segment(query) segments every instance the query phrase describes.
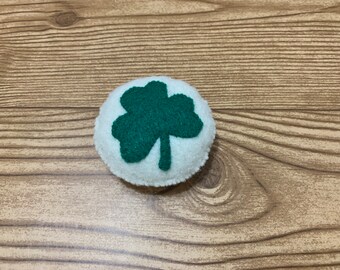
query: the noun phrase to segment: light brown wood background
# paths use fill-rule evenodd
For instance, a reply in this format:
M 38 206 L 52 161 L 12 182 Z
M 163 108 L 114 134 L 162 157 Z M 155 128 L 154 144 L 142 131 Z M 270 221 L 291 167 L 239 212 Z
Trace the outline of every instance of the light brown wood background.
M 251 269 L 340 269 L 340 0 L 247 0 L 241 1 L 213 0 L 0 0 L 0 269 Z M 210 160 L 202 172 L 186 183 L 166 189 L 154 189 L 133 187 L 112 176 L 98 157 L 92 142 L 94 121 L 99 107 L 111 90 L 130 79 L 150 75 L 166 75 L 185 80 L 197 87 L 213 108 L 218 130 Z

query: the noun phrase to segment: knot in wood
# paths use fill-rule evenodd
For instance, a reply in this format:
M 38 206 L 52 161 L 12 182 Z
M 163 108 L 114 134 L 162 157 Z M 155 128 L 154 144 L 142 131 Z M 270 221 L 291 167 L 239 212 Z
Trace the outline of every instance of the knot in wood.
M 62 12 L 55 16 L 55 22 L 58 26 L 63 27 L 68 27 L 74 24 L 78 21 L 78 17 L 76 13 L 72 11 L 68 11 L 66 12 Z

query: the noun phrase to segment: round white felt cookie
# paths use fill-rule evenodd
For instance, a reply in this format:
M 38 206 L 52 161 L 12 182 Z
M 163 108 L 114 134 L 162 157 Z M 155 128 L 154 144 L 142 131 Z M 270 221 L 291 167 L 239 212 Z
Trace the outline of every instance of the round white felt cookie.
M 133 184 L 149 186 L 166 186 L 176 184 L 184 181 L 197 172 L 206 161 L 212 144 L 215 137 L 215 123 L 213 119 L 212 114 L 207 102 L 199 94 L 194 87 L 190 86 L 188 83 L 163 76 L 155 76 L 137 79 L 129 82 L 112 91 L 107 99 L 101 107 L 99 115 L 96 120 L 94 134 L 94 141 L 96 149 L 100 156 L 113 174 Z M 160 82 L 166 85 L 168 97 L 178 94 L 182 94 L 191 99 L 194 105 L 194 112 L 199 118 L 203 124 L 197 136 L 178 137 L 171 135 L 168 137 L 170 142 L 171 164 L 167 170 L 160 169 L 159 163 L 161 156 L 161 145 L 160 138 L 156 139 L 151 149 L 143 160 L 135 162 L 128 162 L 122 157 L 120 140 L 114 137 L 112 132 L 113 124 L 119 118 L 128 113 L 121 103 L 121 98 L 125 92 L 134 87 L 144 87 L 151 82 Z M 131 139 L 130 133 L 130 129 L 126 128 L 126 137 Z M 142 126 L 140 133 L 144 131 L 146 126 Z

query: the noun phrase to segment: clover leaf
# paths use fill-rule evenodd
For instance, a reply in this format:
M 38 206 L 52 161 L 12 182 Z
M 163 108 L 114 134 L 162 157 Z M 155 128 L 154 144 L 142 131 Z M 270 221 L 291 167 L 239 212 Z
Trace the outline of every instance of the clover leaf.
M 203 123 L 199 117 L 194 111 L 194 104 L 192 99 L 183 94 L 176 94 L 168 97 L 167 86 L 165 83 L 158 81 L 152 81 L 143 87 L 133 87 L 127 90 L 120 98 L 120 103 L 127 112 L 115 120 L 112 125 L 112 136 L 120 141 L 120 147 L 121 157 L 128 163 L 133 163 L 138 162 L 146 158 L 156 141 L 160 138 L 160 159 L 158 165 L 161 170 L 166 171 L 170 169 L 171 165 L 171 155 L 170 136 L 185 138 L 192 138 L 198 136 L 203 127 Z

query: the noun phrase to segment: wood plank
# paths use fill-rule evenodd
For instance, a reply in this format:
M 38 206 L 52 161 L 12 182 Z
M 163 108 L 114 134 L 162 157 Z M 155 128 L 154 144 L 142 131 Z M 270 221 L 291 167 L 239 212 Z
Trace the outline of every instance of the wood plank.
M 340 125 L 340 111 L 330 111 L 214 110 L 218 128 L 218 135 L 209 161 L 202 171 L 189 181 L 171 188 L 157 189 L 135 187 L 125 183 L 111 175 L 97 156 L 92 144 L 92 131 L 97 109 L 0 109 L 0 269 L 106 269 L 227 269 L 257 269 L 296 268 L 335 269 L 340 266 L 340 149 L 339 145 Z
M 98 107 L 112 89 L 128 80 L 147 75 L 166 75 L 185 80 L 197 87 L 214 109 L 321 109 L 340 109 L 340 66 L 339 31 L 340 23 L 339 10 L 340 0 L 259 1 L 255 0 L 233 1 L 218 0 L 206 1 L 153 0 L 145 1 L 122 0 L 112 1 L 108 0 L 92 1 L 75 0 L 61 1 L 51 0 L 43 1 L 2 0 L 0 6 L 0 107 Z

